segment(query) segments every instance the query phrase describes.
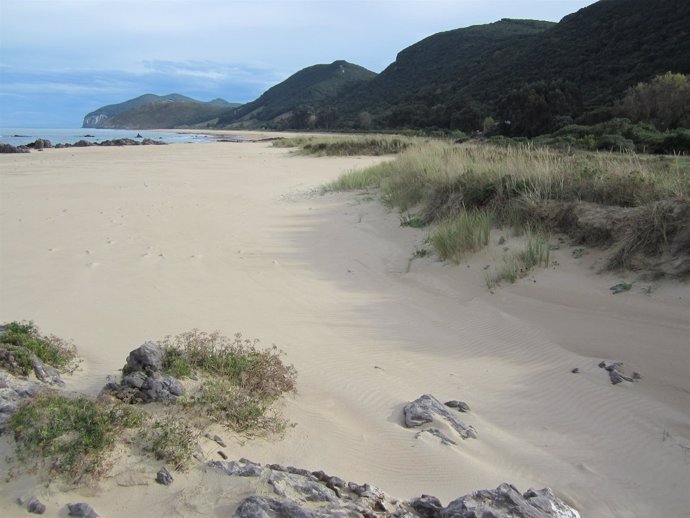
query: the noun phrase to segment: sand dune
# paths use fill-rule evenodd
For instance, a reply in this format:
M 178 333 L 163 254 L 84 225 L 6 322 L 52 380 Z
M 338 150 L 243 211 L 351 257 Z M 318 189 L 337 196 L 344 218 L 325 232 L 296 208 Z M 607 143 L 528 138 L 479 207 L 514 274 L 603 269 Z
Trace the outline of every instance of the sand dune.
M 144 341 L 195 328 L 242 334 L 281 347 L 298 370 L 298 394 L 285 402 L 286 415 L 297 425 L 280 441 L 234 439 L 226 450 L 230 456 L 324 470 L 350 480 L 375 484 L 401 499 L 431 493 L 445 502 L 467 492 L 509 481 L 520 488 L 549 486 L 588 517 L 684 516 L 690 507 L 690 287 L 658 284 L 649 296 L 641 292 L 642 285 L 615 297 L 607 289 L 619 279 L 590 270 L 597 253 L 575 260 L 566 246 L 556 252 L 558 267 L 489 293 L 482 274 L 487 258 L 479 255 L 464 266 L 446 265 L 431 257 L 410 260 L 415 249 L 423 245 L 426 231 L 400 227 L 398 217 L 369 198 L 347 194 L 318 195 L 313 189 L 344 171 L 374 163 L 380 158 L 310 158 L 291 156 L 264 143 L 54 150 L 0 158 L 0 321 L 32 319 L 45 331 L 74 339 L 86 361 L 68 388 L 97 394 L 107 375 L 117 373 L 129 351 Z M 193 471 L 179 477 L 172 489 L 148 484 L 148 465 L 142 464 L 138 478 L 116 472 L 87 498 L 105 517 L 144 511 L 160 516 L 227 515 L 252 488 L 249 480 L 231 484 L 214 473 Z M 424 393 L 468 402 L 472 410 L 465 418 L 480 435 L 451 447 L 402 427 L 401 406 Z M 36 486 L 32 479 L 0 484 L 0 505 L 10 513 L 25 514 L 13 501 L 31 489 L 47 504 L 63 504 L 83 494 Z M 613 386 L 597 364 L 603 359 L 619 360 L 643 375 L 641 383 Z

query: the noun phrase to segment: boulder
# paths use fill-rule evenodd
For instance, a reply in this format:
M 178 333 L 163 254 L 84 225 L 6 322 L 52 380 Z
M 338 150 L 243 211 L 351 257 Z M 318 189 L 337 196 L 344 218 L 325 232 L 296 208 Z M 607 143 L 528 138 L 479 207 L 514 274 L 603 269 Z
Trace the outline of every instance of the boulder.
M 37 514 L 44 514 L 46 507 L 39 499 L 33 496 L 29 500 L 27 509 L 30 513 Z
M 111 379 L 103 389 L 102 393 L 111 395 L 120 400 L 131 403 L 168 402 L 173 403 L 185 392 L 182 383 L 175 378 L 161 373 L 165 352 L 156 342 L 148 341 L 129 353 L 125 365 L 122 370 L 123 374 L 121 383 Z
M 405 426 L 409 428 L 420 426 L 427 423 L 432 423 L 435 417 L 438 417 L 445 421 L 459 434 L 462 439 L 476 438 L 477 434 L 473 427 L 466 425 L 454 417 L 440 401 L 431 395 L 427 394 L 421 396 L 416 400 L 406 405 L 403 410 L 404 416 Z
M 80 502 L 78 503 L 73 503 L 67 504 L 68 510 L 68 515 L 71 516 L 86 518 L 99 518 L 99 516 L 93 508 L 87 503 Z
M 166 467 L 162 467 L 157 473 L 156 478 L 156 482 L 162 485 L 168 486 L 172 483 L 174 479 L 172 475 Z
M 493 490 L 481 490 L 459 498 L 449 503 L 447 507 L 440 511 L 439 518 L 507 517 L 514 518 L 580 518 L 579 513 L 556 497 L 550 489 L 546 488 L 540 491 L 530 490 L 522 494 L 512 485 L 504 483 Z
M 451 408 L 453 408 L 459 411 L 460 412 L 465 413 L 470 411 L 470 408 L 468 404 L 462 401 L 455 400 L 451 400 L 446 402 L 445 405 Z

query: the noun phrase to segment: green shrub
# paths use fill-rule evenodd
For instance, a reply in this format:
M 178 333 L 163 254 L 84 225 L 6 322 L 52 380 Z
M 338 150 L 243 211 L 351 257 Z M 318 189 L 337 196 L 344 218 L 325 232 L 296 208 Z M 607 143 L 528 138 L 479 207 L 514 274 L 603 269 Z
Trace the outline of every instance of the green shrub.
M 63 372 L 69 371 L 75 368 L 77 364 L 76 348 L 71 344 L 53 335 L 47 336 L 42 335 L 37 327 L 31 322 L 11 322 L 4 325 L 4 330 L 0 332 L 0 343 L 13 353 L 13 362 L 8 361 L 4 356 L 0 356 L 0 365 L 16 374 L 27 375 L 33 370 L 32 357 L 34 355 L 47 364 Z
M 86 397 L 69 398 L 52 392 L 44 392 L 23 403 L 8 421 L 8 430 L 12 432 L 16 442 L 15 450 L 19 460 L 28 461 L 33 457 L 48 459 L 52 473 L 72 481 L 79 481 L 84 477 L 96 477 L 104 473 L 107 467 L 108 454 L 112 449 L 118 436 L 126 429 L 140 425 L 143 419 L 142 414 L 131 407 L 123 404 L 108 404 L 92 400 Z
M 143 434 L 143 444 L 144 450 L 153 454 L 155 458 L 171 465 L 177 470 L 185 470 L 197 446 L 198 432 L 177 415 L 169 415 L 159 419 L 155 419 L 148 424 Z

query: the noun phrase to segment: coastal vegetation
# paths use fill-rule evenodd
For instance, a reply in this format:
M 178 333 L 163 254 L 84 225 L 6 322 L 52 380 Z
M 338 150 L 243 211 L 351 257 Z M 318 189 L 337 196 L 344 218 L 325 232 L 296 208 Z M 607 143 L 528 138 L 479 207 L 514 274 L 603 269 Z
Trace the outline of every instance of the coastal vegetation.
M 322 156 L 353 156 L 360 155 L 379 156 L 399 153 L 413 145 L 417 141 L 413 138 L 394 135 L 357 135 L 359 136 L 321 137 L 303 136 L 274 140 L 273 147 L 296 148 L 296 154 Z
M 487 246 L 491 228 L 504 228 L 516 234 L 527 233 L 525 250 L 509 256 L 505 267 L 492 282 L 503 280 L 513 281 L 535 266 L 549 264 L 548 233 L 566 233 L 574 242 L 612 247 L 607 267 L 614 269 L 637 268 L 642 257 L 680 254 L 684 248 L 681 229 L 686 228 L 690 215 L 690 162 L 679 156 L 654 157 L 629 153 L 559 151 L 551 148 L 531 145 L 498 146 L 485 143 L 454 144 L 446 141 L 421 141 L 399 154 L 396 158 L 365 169 L 347 173 L 324 187 L 323 191 L 375 189 L 385 205 L 408 214 L 408 218 L 431 226 L 429 241 L 441 258 L 459 262 L 468 254 Z M 690 273 L 682 269 L 680 276 Z
M 33 322 L 12 322 L 0 327 L 0 367 L 15 375 L 28 376 L 34 369 L 34 358 L 38 358 L 42 362 L 62 372 L 68 372 L 76 368 L 78 361 L 74 345 L 54 335 L 43 335 Z
M 76 483 L 97 478 L 109 470 L 116 448 L 124 448 L 134 455 L 149 455 L 179 470 L 187 469 L 194 454 L 198 452 L 201 435 L 210 426 L 219 425 L 231 432 L 247 437 L 280 433 L 289 425 L 274 405 L 280 397 L 296 389 L 296 370 L 282 361 L 282 354 L 276 347 L 260 348 L 257 340 L 244 339 L 239 333 L 231 338 L 219 334 L 192 330 L 173 337 L 169 336 L 157 343 L 149 342 L 131 354 L 123 371 L 123 379 L 130 375 L 139 380 L 135 385 L 151 387 L 167 383 L 180 384 L 182 396 L 148 399 L 154 405 L 140 405 L 133 388 L 127 387 L 118 395 L 109 383 L 98 398 L 64 393 L 43 384 L 35 384 L 33 389 L 21 391 L 25 398 L 4 424 L 15 439 L 15 458 L 22 466 L 35 467 L 42 465 L 49 467 L 51 475 Z M 10 343 L 33 343 L 42 339 L 33 324 L 12 322 L 3 326 L 3 348 Z M 61 355 L 42 355 L 54 365 L 68 365 L 76 359 L 76 349 L 65 349 L 63 340 L 53 337 L 51 341 L 60 345 L 58 350 Z M 135 353 L 140 362 L 144 353 L 162 359 L 160 372 L 146 360 L 142 370 L 134 369 L 130 360 Z M 28 375 L 11 369 L 4 363 L 3 368 L 11 373 Z

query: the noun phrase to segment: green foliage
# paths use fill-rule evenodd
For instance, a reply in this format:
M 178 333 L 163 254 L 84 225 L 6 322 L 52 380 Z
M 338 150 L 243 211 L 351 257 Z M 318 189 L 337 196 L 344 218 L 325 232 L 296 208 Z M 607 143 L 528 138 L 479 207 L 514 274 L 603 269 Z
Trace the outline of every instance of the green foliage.
M 194 398 L 185 402 L 187 407 L 214 421 L 222 424 L 232 430 L 247 435 L 260 435 L 268 433 L 278 433 L 283 431 L 287 425 L 287 421 L 277 413 L 271 412 L 270 405 L 272 398 L 263 398 L 241 386 L 237 386 L 231 380 L 220 378 L 206 380 L 202 385 L 200 393 Z
M 143 419 L 142 414 L 131 407 L 121 404 L 111 404 L 100 403 L 83 396 L 73 399 L 50 392 L 44 392 L 23 403 L 8 421 L 8 429 L 14 434 L 17 458 L 22 461 L 28 461 L 34 457 L 48 459 L 51 470 L 55 475 L 64 477 L 71 481 L 79 481 L 86 477 L 97 477 L 107 469 L 108 454 L 112 449 L 118 436 L 126 429 L 139 426 Z
M 680 127 L 690 127 L 690 76 L 668 72 L 666 74 L 657 76 L 649 82 L 641 82 L 629 89 L 618 105 L 619 113 L 635 122 L 644 122 L 654 125 L 658 130 L 674 129 Z
M 33 368 L 32 358 L 34 355 L 47 364 L 63 372 L 69 371 L 77 366 L 76 349 L 73 345 L 53 335 L 47 336 L 42 335 L 37 327 L 31 322 L 11 322 L 4 325 L 4 330 L 0 332 L 0 345 L 12 353 L 11 355 L 0 355 L 0 365 L 15 374 L 28 375 L 32 372 Z
M 243 339 L 239 333 L 232 338 L 226 337 L 217 332 L 207 333 L 195 329 L 172 337 L 168 336 L 160 342 L 165 351 L 164 362 L 164 370 L 171 374 L 175 368 L 179 371 L 197 370 L 212 377 L 222 379 L 246 391 L 260 400 L 272 401 L 284 393 L 294 391 L 296 375 L 294 367 L 284 364 L 281 359 L 281 352 L 275 347 L 258 349 L 258 340 Z

